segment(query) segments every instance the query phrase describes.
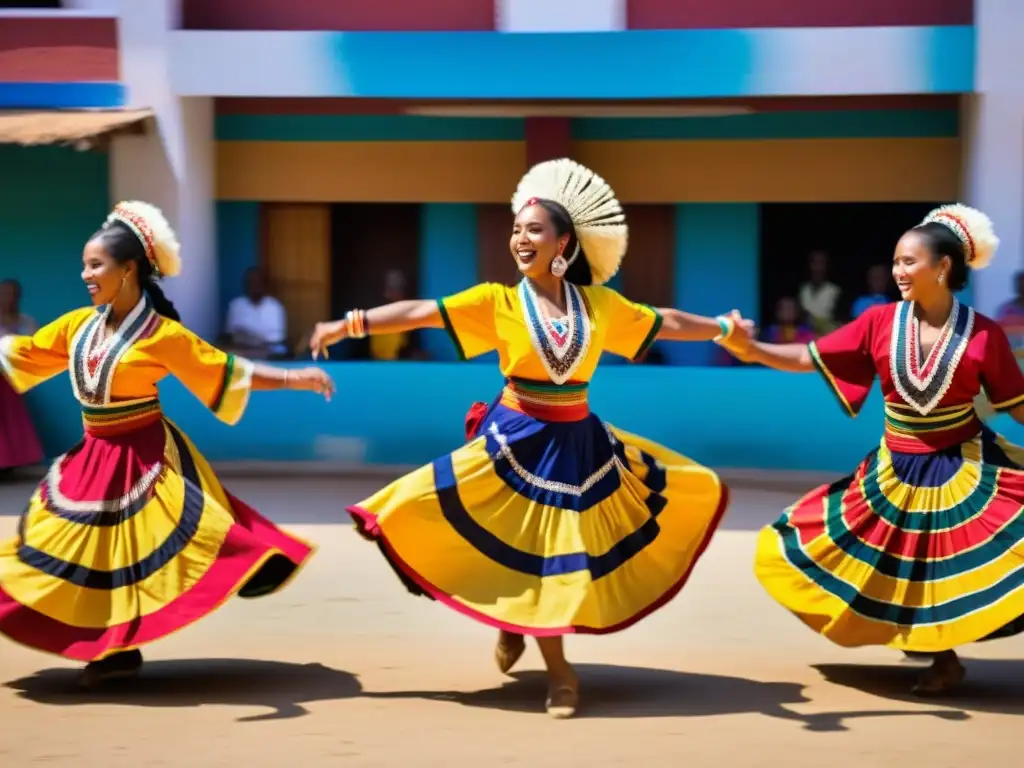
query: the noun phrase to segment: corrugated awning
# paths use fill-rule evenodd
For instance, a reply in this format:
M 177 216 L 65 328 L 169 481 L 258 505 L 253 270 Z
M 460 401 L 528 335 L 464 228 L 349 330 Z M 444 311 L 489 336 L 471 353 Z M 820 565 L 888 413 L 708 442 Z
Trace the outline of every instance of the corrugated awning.
M 153 117 L 153 112 L 149 109 L 100 111 L 94 110 L 70 111 L 0 111 L 0 144 L 40 145 L 73 143 L 92 140 L 115 133 L 141 130 L 144 122 Z

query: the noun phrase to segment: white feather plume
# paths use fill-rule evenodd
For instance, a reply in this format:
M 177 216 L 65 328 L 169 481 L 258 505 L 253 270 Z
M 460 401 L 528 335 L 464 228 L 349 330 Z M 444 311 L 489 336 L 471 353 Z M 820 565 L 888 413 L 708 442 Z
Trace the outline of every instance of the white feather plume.
M 129 227 L 139 237 L 147 251 L 147 255 L 160 276 L 173 277 L 181 273 L 180 244 L 172 227 L 160 209 L 153 205 L 140 201 L 125 201 L 117 204 L 107 219 L 107 224 L 118 221 Z
M 951 230 L 962 242 L 968 267 L 975 270 L 984 268 L 991 262 L 1000 242 L 995 233 L 993 223 L 987 215 L 980 211 L 959 203 L 939 207 L 928 214 L 922 223 L 939 223 Z
M 604 179 L 586 167 L 570 159 L 563 158 L 537 164 L 522 178 L 512 199 L 512 212 L 517 215 L 532 198 L 552 200 L 562 205 L 570 215 L 578 241 L 591 270 L 594 284 L 604 284 L 618 271 L 627 248 L 628 231 L 623 210 L 612 189 Z

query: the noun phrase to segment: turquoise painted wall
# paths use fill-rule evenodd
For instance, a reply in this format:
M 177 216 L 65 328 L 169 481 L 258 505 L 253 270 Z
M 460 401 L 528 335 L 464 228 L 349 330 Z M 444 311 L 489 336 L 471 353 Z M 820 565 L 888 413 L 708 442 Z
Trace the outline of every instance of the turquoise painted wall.
M 89 299 L 80 277 L 82 249 L 89 236 L 102 225 L 109 208 L 108 155 L 101 152 L 81 152 L 59 147 L 22 147 L 2 145 L 0 149 L 0 255 L 0 278 L 11 277 L 19 280 L 23 288 L 23 309 L 43 325 L 66 312 L 87 304 Z M 30 394 L 28 404 L 41 438 L 52 454 L 69 448 L 68 436 L 79 429 L 80 417 L 66 377 L 62 376 Z
M 592 387 L 592 408 L 613 425 L 649 437 L 710 466 L 848 472 L 879 439 L 883 423 L 881 397 L 877 388 L 857 420 L 845 416 L 817 374 L 785 374 L 758 368 L 723 369 L 622 366 L 600 370 Z M 502 386 L 499 372 L 491 365 L 404 362 L 398 363 L 327 363 L 342 395 L 327 403 L 308 393 L 254 392 L 248 412 L 234 429 L 221 424 L 174 379 L 160 386 L 165 411 L 211 460 L 273 460 L 296 461 L 337 458 L 332 452 L 341 437 L 372 465 L 423 464 L 463 443 L 463 417 L 473 400 L 492 400 Z M 66 450 L 81 436 L 80 416 L 63 375 L 40 388 L 53 428 L 43 434 L 50 455 Z M 1024 445 L 1024 430 L 1001 416 L 994 425 L 1012 440 Z
M 905 137 L 956 137 L 960 128 L 957 109 L 898 109 L 894 110 L 843 110 L 768 112 L 717 117 L 615 118 L 581 118 L 571 120 L 572 139 L 613 141 L 645 140 L 854 138 Z M 216 117 L 216 139 L 226 141 L 518 141 L 524 139 L 524 120 L 516 118 L 456 118 L 403 115 L 265 115 L 221 114 Z
M 260 203 L 245 201 L 221 201 L 216 204 L 216 217 L 218 262 L 218 285 L 220 308 L 219 318 L 223 324 L 229 302 L 242 293 L 245 271 L 259 264 L 260 254 L 260 234 L 261 230 Z
M 746 317 L 759 318 L 759 251 L 760 221 L 759 206 L 754 203 L 696 203 L 678 205 L 676 209 L 676 255 L 674 279 L 674 296 L 677 307 L 693 313 L 714 316 L 737 308 Z M 661 347 L 672 364 L 693 366 L 710 364 L 719 350 L 712 344 L 668 344 Z
M 421 206 L 419 269 L 419 296 L 425 298 L 443 297 L 466 289 L 478 282 L 478 218 L 476 204 L 426 204 Z M 444 333 L 425 333 L 422 343 L 433 361 L 457 361 L 457 352 L 450 339 Z
M 81 152 L 59 147 L 23 147 L 0 144 L 0 278 L 15 278 L 23 284 L 23 309 L 42 324 L 89 301 L 80 278 L 82 249 L 88 237 L 102 225 L 109 208 L 108 155 L 101 152 Z

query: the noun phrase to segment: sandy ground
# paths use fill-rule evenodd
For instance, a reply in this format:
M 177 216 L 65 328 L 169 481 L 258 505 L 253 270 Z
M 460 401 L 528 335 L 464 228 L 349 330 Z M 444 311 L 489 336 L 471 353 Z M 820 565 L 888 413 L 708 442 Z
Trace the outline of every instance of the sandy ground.
M 479 765 L 784 766 L 788 768 L 986 765 L 1015 754 L 1024 704 L 1024 642 L 1020 638 L 967 648 L 970 683 L 953 699 L 923 702 L 906 694 L 918 669 L 887 650 L 841 650 L 812 634 L 763 595 L 750 572 L 755 532 L 799 492 L 783 483 L 734 486 L 732 511 L 680 598 L 627 632 L 604 638 L 571 638 L 567 646 L 583 678 L 585 711 L 574 721 L 551 721 L 541 712 L 545 689 L 538 655 L 532 647 L 512 679 L 499 675 L 490 659 L 494 633 L 436 604 L 408 596 L 372 547 L 356 537 L 339 511 L 373 490 L 380 480 L 305 479 L 228 480 L 231 489 L 280 523 L 321 544 L 312 564 L 281 594 L 251 602 L 236 600 L 210 618 L 148 649 L 144 677 L 102 693 L 80 693 L 74 689 L 75 666 L 4 643 L 0 647 L 0 765 L 151 766 L 444 766 Z M 0 510 L 20 510 L 30 492 L 30 483 L 0 484 Z M 0 532 L 13 531 L 14 516 L 0 518 Z

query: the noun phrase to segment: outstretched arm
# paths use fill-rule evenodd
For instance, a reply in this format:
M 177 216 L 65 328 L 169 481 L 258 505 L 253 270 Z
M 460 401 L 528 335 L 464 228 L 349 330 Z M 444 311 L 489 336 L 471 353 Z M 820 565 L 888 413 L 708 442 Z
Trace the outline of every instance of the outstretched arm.
M 689 313 L 673 308 L 660 308 L 656 310 L 662 318 L 662 323 L 656 337 L 659 340 L 684 342 L 695 341 L 711 341 L 722 335 L 725 329 L 718 319 Z
M 345 318 L 329 322 L 317 323 L 309 345 L 315 357 L 322 353 L 326 356 L 327 348 L 347 338 L 356 338 L 368 335 L 376 335 L 406 332 L 426 328 L 444 328 L 444 322 L 438 303 L 433 300 L 405 300 L 373 308 L 365 311 L 355 310 L 347 313 Z
M 745 362 L 752 362 L 761 364 L 780 371 L 800 373 L 813 372 L 815 368 L 809 346 L 805 344 L 774 344 L 757 341 L 752 341 L 745 354 L 740 357 Z

